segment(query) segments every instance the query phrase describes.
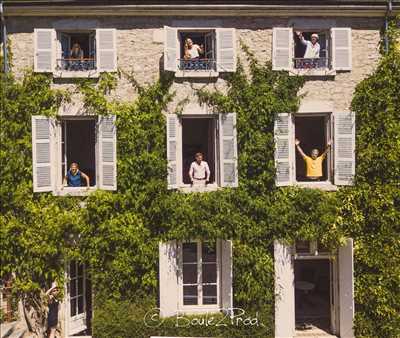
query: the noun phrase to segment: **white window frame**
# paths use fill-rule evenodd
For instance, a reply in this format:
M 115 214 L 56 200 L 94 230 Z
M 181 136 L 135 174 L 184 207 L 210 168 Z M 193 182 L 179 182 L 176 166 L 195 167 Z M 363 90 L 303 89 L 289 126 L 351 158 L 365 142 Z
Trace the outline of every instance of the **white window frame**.
M 216 312 L 220 311 L 221 307 L 221 268 L 222 264 L 221 257 L 221 241 L 219 240 L 216 241 L 216 258 L 217 280 L 216 284 L 217 294 L 217 304 L 202 304 L 202 286 L 204 285 L 201 280 L 202 268 L 202 248 L 203 242 L 199 240 L 194 241 L 178 242 L 178 268 L 180 272 L 178 275 L 178 291 L 179 293 L 178 310 L 188 314 L 190 313 L 207 312 Z M 183 243 L 196 243 L 197 247 L 197 269 L 198 305 L 184 305 L 183 298 Z

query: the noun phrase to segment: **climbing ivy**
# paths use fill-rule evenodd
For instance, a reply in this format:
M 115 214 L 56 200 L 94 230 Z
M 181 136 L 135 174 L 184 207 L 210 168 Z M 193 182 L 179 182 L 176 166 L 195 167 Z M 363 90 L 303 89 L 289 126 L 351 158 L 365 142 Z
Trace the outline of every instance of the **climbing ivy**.
M 297 238 L 320 241 L 334 251 L 349 235 L 355 239 L 356 299 L 357 304 L 356 331 L 359 337 L 393 338 L 400 335 L 399 320 L 400 307 L 399 294 L 399 230 L 398 163 L 400 151 L 399 101 L 396 88 L 400 88 L 398 56 L 394 52 L 382 59 L 378 70 L 357 87 L 352 107 L 357 112 L 357 185 L 332 194 L 310 189 L 275 188 L 273 124 L 276 114 L 296 111 L 299 103 L 298 93 L 305 79 L 273 71 L 270 63 L 259 64 L 245 46 L 249 67 L 248 73 L 240 63 L 237 72 L 226 78 L 228 92 L 199 90 L 199 101 L 208 104 L 216 113 L 237 112 L 239 187 L 199 194 L 184 194 L 166 189 L 166 126 L 164 113 L 175 94 L 171 90 L 172 78 L 163 75 L 155 84 L 141 86 L 125 73 L 137 91 L 138 97 L 132 102 L 120 102 L 109 99 L 119 78 L 105 73 L 98 82 L 84 81 L 77 83 L 77 89 L 82 93 L 87 112 L 117 115 L 118 192 L 97 191 L 86 197 L 54 197 L 50 193 L 32 194 L 31 115 L 54 115 L 63 100 L 68 100 L 69 94 L 51 88 L 51 79 L 42 75 L 27 73 L 21 83 L 9 75 L 2 74 L 1 146 L 0 159 L 2 167 L 0 196 L 2 201 L 1 232 L 2 247 L 1 276 L 14 273 L 15 291 L 24 301 L 26 306 L 36 307 L 38 321 L 43 321 L 43 308 L 34 305 L 42 301 L 42 292 L 55 277 L 63 284 L 65 263 L 72 259 L 80 259 L 88 264 L 95 297 L 94 336 L 99 337 L 147 337 L 151 335 L 187 335 L 233 337 L 273 337 L 274 298 L 273 240 L 280 239 L 291 243 Z M 175 320 L 168 320 L 155 327 L 144 322 L 145 314 L 157 305 L 158 291 L 158 242 L 170 239 L 193 239 L 212 240 L 217 238 L 232 239 L 234 244 L 233 285 L 235 306 L 244 309 L 259 325 L 225 322 L 226 326 L 203 326 L 177 327 Z

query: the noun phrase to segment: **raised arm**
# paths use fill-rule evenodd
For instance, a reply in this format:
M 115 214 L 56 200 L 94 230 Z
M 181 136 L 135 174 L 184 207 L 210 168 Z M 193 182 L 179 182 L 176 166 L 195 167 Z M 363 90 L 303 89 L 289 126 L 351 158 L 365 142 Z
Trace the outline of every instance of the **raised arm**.
M 300 146 L 300 142 L 297 138 L 295 141 L 295 144 L 298 151 L 303 158 L 303 160 L 306 156 L 306 155 L 303 151 Z
M 87 188 L 91 187 L 90 186 L 90 180 L 89 176 L 84 173 L 81 171 L 81 176 L 85 179 L 87 184 Z
M 300 41 L 303 45 L 307 45 L 307 40 L 305 40 L 301 32 L 297 31 L 296 32 L 296 33 Z
M 322 154 L 323 155 L 321 155 L 324 159 L 325 157 L 328 152 L 330 148 L 332 143 L 330 139 L 327 143 L 327 146 L 325 150 Z

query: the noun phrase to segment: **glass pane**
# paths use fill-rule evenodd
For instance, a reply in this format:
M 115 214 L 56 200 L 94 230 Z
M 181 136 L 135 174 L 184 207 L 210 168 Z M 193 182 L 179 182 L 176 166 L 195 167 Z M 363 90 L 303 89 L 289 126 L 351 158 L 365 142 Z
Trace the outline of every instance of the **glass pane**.
M 183 283 L 186 284 L 193 284 L 197 283 L 197 264 L 183 264 Z
M 296 252 L 299 253 L 309 253 L 310 251 L 310 242 L 308 241 L 296 241 Z
M 71 281 L 70 286 L 70 297 L 75 297 L 77 293 L 76 284 L 76 279 L 75 279 Z
M 78 297 L 78 314 L 83 313 L 84 311 L 84 300 L 83 296 L 79 296 L 81 297 Z
M 183 301 L 184 305 L 196 305 L 198 304 L 197 287 L 198 286 L 184 286 L 183 289 Z
M 71 299 L 70 303 L 71 307 L 70 310 L 71 314 L 71 318 L 72 317 L 76 315 L 76 299 Z
M 78 274 L 79 276 L 83 276 L 83 266 L 84 265 L 80 264 L 78 266 Z
M 183 246 L 183 261 L 184 263 L 191 262 L 197 262 L 197 243 L 184 243 Z
M 217 290 L 216 285 L 204 285 L 203 288 L 203 304 L 217 304 Z
M 79 278 L 78 281 L 78 294 L 81 294 L 79 295 L 83 294 L 83 278 Z
M 216 244 L 214 243 L 203 243 L 202 248 L 202 261 L 205 262 L 216 262 Z
M 217 270 L 216 265 L 217 264 L 213 263 L 202 264 L 202 282 L 205 283 L 216 283 L 217 279 Z
M 72 261 L 70 264 L 70 278 L 74 278 L 76 275 L 76 265 L 75 261 Z

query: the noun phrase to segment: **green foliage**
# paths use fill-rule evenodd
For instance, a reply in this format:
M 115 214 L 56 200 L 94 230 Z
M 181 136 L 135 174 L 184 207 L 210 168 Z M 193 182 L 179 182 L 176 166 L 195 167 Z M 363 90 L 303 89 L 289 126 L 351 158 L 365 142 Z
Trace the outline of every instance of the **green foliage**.
M 141 87 L 131 78 L 139 97 L 133 102 L 124 103 L 111 101 L 108 95 L 115 87 L 117 78 L 105 74 L 98 83 L 87 81 L 80 82 L 77 88 L 83 94 L 86 109 L 97 114 L 113 114 L 117 116 L 118 140 L 118 192 L 98 191 L 85 198 L 54 197 L 49 194 L 33 194 L 31 172 L 31 115 L 54 115 L 59 105 L 69 95 L 50 89 L 51 79 L 41 75 L 27 74 L 22 84 L 3 75 L 6 84 L 1 94 L 2 143 L 0 157 L 2 168 L 0 197 L 2 201 L 1 232 L 2 247 L 1 274 L 16 273 L 15 287 L 21 296 L 39 299 L 39 292 L 55 278 L 62 284 L 65 264 L 69 259 L 79 259 L 88 263 L 93 287 L 96 291 L 94 325 L 95 337 L 146 337 L 151 334 L 246 337 L 269 337 L 273 335 L 274 298 L 273 239 L 283 239 L 291 244 L 296 238 L 321 241 L 334 251 L 348 235 L 355 239 L 356 292 L 357 312 L 356 329 L 359 337 L 393 338 L 399 335 L 399 271 L 394 266 L 399 266 L 399 203 L 397 182 L 399 177 L 399 99 L 395 89 L 399 87 L 399 64 L 393 53 L 384 59 L 376 72 L 357 87 L 353 107 L 357 114 L 357 186 L 330 193 L 307 189 L 288 188 L 278 189 L 274 186 L 273 123 L 276 114 L 296 111 L 299 101 L 298 92 L 305 80 L 272 70 L 270 63 L 259 65 L 247 49 L 251 72 L 247 76 L 242 66 L 228 80 L 228 93 L 199 91 L 199 101 L 208 103 L 217 113 L 236 112 L 238 117 L 238 138 L 240 187 L 201 194 L 185 194 L 167 190 L 166 177 L 165 120 L 163 112 L 173 96 L 170 90 L 172 79 L 163 77 L 152 85 Z M 249 316 L 259 316 L 262 325 L 247 327 L 240 325 L 177 328 L 172 318 L 157 328 L 147 327 L 142 320 L 146 313 L 157 306 L 158 284 L 158 244 L 161 239 L 200 239 L 211 240 L 217 238 L 232 239 L 234 244 L 234 306 L 244 308 Z

